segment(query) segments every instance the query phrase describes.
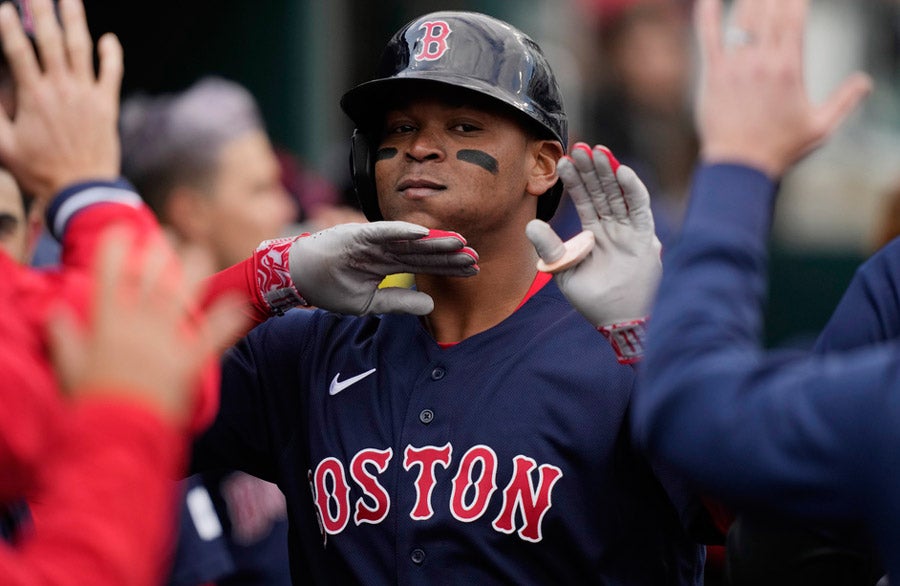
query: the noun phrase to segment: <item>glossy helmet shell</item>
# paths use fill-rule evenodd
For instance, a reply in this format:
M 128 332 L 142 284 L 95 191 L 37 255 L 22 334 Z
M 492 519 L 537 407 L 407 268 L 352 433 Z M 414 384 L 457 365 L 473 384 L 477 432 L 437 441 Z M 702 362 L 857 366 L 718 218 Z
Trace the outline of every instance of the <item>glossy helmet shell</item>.
M 567 120 L 558 83 L 540 47 L 526 35 L 508 23 L 486 15 L 472 12 L 446 11 L 427 14 L 408 23 L 391 38 L 382 55 L 373 80 L 358 85 L 342 96 L 341 106 L 356 125 L 351 152 L 351 167 L 354 185 L 364 213 L 372 221 L 383 219 L 377 200 L 371 155 L 386 100 L 406 94 L 408 86 L 413 80 L 465 89 L 490 98 L 524 116 L 523 120 L 547 137 L 559 141 L 565 150 L 567 143 Z M 562 182 L 558 183 L 538 199 L 537 217 L 548 221 L 556 211 L 562 191 Z

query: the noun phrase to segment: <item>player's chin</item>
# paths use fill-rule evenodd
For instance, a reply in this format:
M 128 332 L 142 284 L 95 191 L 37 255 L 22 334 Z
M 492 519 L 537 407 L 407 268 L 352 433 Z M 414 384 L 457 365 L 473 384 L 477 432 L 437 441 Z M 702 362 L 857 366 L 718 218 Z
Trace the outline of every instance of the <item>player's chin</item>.
M 406 205 L 390 206 L 381 205 L 382 216 L 385 220 L 410 222 L 419 225 L 432 229 L 448 230 L 442 219 L 420 206 L 410 206 Z

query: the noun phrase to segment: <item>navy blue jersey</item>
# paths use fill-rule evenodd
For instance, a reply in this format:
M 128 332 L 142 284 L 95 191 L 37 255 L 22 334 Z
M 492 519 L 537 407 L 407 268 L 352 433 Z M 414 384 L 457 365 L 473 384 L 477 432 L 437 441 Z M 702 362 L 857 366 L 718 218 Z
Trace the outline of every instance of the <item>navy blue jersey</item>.
M 819 338 L 816 345 L 817 351 L 844 350 L 900 338 L 900 237 L 888 243 L 858 268 L 848 288 Z
M 859 341 L 841 343 L 856 350 L 813 355 L 794 352 L 767 352 L 761 347 L 762 307 L 766 292 L 767 250 L 776 186 L 762 173 L 742 166 L 721 164 L 701 167 L 696 179 L 681 239 L 666 252 L 664 273 L 647 336 L 646 353 L 633 403 L 634 427 L 639 443 L 713 494 L 740 506 L 751 506 L 819 519 L 865 522 L 878 541 L 893 579 L 900 575 L 900 464 L 895 451 L 900 442 L 900 346 L 896 341 L 862 347 Z M 869 303 L 862 331 L 875 329 L 877 319 L 890 319 L 891 304 Z M 879 298 L 894 294 L 884 290 Z
M 168 586 L 195 586 L 214 582 L 234 572 L 234 564 L 224 538 L 221 524 L 208 491 L 199 476 L 193 476 L 183 481 L 183 494 L 179 515 L 179 529 L 171 563 L 172 565 L 167 582 Z
M 221 411 L 215 423 L 196 445 L 194 468 L 236 468 L 279 484 L 287 499 L 294 580 L 412 584 L 459 583 L 574 584 L 595 583 L 635 585 L 700 584 L 704 551 L 681 528 L 688 507 L 676 508 L 671 502 L 689 502 L 677 488 L 665 489 L 629 440 L 627 413 L 634 380 L 632 367 L 619 365 L 609 344 L 570 306 L 552 281 L 501 324 L 448 348 L 440 348 L 417 317 L 405 315 L 348 317 L 317 310 L 293 310 L 256 328 L 224 357 Z

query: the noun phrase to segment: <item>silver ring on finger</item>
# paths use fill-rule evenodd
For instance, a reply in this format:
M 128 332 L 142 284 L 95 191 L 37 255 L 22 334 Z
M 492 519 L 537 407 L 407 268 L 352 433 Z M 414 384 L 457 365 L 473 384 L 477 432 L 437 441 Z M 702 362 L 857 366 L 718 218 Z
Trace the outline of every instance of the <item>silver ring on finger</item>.
M 725 32 L 724 43 L 727 48 L 737 48 L 749 46 L 755 44 L 756 40 L 756 36 L 751 32 L 738 27 L 728 27 Z

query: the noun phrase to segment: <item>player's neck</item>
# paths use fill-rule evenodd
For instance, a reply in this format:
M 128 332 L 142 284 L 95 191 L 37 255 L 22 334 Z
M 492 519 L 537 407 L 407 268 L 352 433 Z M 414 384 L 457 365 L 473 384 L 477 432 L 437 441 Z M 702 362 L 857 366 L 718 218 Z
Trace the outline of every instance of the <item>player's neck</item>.
M 495 326 L 511 315 L 522 301 L 533 281 L 536 273 L 535 265 L 536 259 L 533 248 L 522 247 L 518 254 L 511 254 L 508 249 L 504 255 L 481 255 L 479 265 L 481 269 L 478 275 L 465 278 L 447 278 L 419 275 L 416 280 L 418 289 L 431 295 L 435 303 L 435 309 L 424 321 L 437 342 L 446 343 L 458 342 Z

